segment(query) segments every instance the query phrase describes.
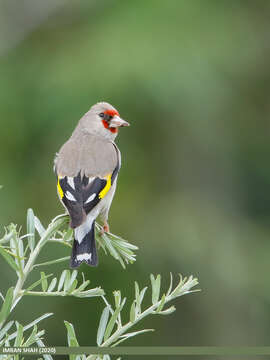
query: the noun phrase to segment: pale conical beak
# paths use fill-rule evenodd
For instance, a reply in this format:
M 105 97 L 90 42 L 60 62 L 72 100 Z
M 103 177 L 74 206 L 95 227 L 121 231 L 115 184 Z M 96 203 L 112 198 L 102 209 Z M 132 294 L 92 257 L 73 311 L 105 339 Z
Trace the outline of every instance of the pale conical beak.
M 130 124 L 126 121 L 122 119 L 118 116 L 115 115 L 110 122 L 110 127 L 115 127 L 113 128 L 119 127 L 130 126 Z

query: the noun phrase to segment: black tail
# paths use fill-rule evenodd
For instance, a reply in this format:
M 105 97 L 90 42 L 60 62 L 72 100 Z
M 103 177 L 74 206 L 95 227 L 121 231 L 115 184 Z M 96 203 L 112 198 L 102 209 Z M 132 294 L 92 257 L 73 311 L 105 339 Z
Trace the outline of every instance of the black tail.
M 97 266 L 98 264 L 98 259 L 96 247 L 95 234 L 95 222 L 94 220 L 90 231 L 85 235 L 83 239 L 80 244 L 74 237 L 72 252 L 70 262 L 70 266 L 71 268 L 75 268 L 77 267 L 83 262 L 90 266 Z

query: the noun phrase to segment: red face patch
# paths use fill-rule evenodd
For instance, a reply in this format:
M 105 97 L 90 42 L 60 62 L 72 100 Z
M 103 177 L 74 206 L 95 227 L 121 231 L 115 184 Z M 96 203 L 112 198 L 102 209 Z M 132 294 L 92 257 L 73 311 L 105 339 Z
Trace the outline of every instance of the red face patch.
M 109 122 L 103 119 L 102 122 L 104 127 L 109 130 L 109 131 L 113 133 L 117 133 L 118 131 L 118 129 L 113 127 L 114 128 L 110 128 L 109 123 Z M 109 115 L 110 117 L 119 116 L 119 113 L 115 110 L 105 110 L 104 113 L 105 115 Z
M 104 111 L 104 115 L 105 114 L 112 116 L 112 117 L 116 115 L 119 116 L 119 113 L 115 110 L 108 110 Z
M 113 133 L 117 133 L 118 131 L 118 129 L 114 127 L 110 128 L 109 125 L 109 123 L 105 120 L 103 118 L 102 122 L 104 127 L 109 130 L 109 131 Z

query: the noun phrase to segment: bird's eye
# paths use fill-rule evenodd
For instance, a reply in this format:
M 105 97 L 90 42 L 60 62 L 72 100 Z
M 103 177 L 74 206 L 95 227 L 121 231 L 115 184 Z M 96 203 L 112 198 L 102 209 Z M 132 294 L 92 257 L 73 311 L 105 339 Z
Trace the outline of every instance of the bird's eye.
M 99 116 L 102 118 L 104 118 L 104 113 L 100 113 Z
M 103 118 L 108 124 L 111 120 L 113 116 L 110 115 L 106 113 L 104 114 L 102 115 L 104 115 Z

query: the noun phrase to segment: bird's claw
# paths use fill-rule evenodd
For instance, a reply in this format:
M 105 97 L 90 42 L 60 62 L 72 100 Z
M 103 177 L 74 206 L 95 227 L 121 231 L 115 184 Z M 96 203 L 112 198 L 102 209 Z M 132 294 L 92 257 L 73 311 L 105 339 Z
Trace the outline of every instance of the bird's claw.
M 104 224 L 101 230 L 101 237 L 105 232 L 108 233 L 109 231 L 109 224 L 106 222 L 104 222 Z

